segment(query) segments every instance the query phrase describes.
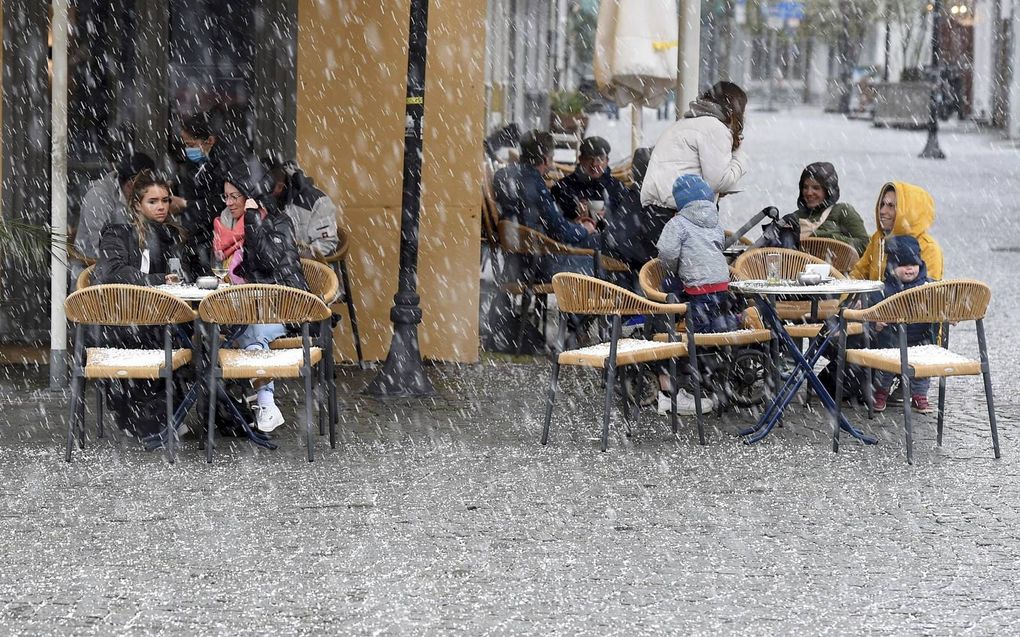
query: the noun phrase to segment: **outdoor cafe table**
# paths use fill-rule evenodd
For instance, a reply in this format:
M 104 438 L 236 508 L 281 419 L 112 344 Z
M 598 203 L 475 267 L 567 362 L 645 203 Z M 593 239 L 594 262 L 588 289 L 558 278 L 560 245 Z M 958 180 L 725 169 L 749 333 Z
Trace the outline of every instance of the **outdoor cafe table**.
M 195 365 L 195 380 L 189 388 L 174 415 L 173 425 L 179 428 L 188 412 L 200 398 L 206 385 L 203 379 L 207 361 L 203 358 L 203 341 L 208 329 L 197 316 L 194 323 L 193 337 L 189 338 L 185 332 L 181 331 L 181 337 L 186 347 L 192 348 Z M 227 392 L 222 378 L 218 382 L 218 404 L 225 406 L 234 421 L 246 434 L 251 441 L 266 448 L 275 449 L 276 445 L 264 434 L 253 429 L 236 408 L 233 401 Z M 155 287 L 195 306 L 216 290 L 199 288 L 193 285 L 160 285 Z M 219 290 L 228 286 L 221 284 Z M 206 438 L 200 438 L 203 443 Z
M 763 280 L 747 280 L 731 282 L 730 289 L 754 300 L 765 323 L 795 363 L 794 368 L 754 427 L 741 431 L 747 443 L 755 443 L 766 437 L 775 426 L 803 383 L 807 381 L 834 419 L 837 412 L 834 400 L 814 371 L 814 367 L 829 343 L 839 336 L 839 316 L 829 317 L 803 353 L 787 331 L 783 320 L 779 318 L 774 306 L 775 301 L 811 301 L 811 318 L 817 317 L 819 300 L 845 297 L 844 304 L 851 303 L 864 294 L 881 290 L 884 284 L 879 281 L 844 279 L 835 279 L 816 285 L 802 285 L 794 281 L 782 281 L 775 285 Z M 874 444 L 877 439 L 857 430 L 841 415 L 840 424 L 843 429 L 866 444 Z

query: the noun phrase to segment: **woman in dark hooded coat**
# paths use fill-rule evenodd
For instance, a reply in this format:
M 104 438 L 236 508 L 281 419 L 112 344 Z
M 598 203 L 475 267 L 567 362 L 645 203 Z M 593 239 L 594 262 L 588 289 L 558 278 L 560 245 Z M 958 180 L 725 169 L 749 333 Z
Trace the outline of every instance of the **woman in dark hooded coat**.
M 863 221 L 855 209 L 850 204 L 838 202 L 840 194 L 837 174 L 833 165 L 828 162 L 816 162 L 809 165 L 804 169 L 800 178 L 796 214 L 800 223 L 801 239 L 816 237 L 835 239 L 851 245 L 857 250 L 858 255 L 863 255 L 869 240 L 869 235 L 865 228 Z

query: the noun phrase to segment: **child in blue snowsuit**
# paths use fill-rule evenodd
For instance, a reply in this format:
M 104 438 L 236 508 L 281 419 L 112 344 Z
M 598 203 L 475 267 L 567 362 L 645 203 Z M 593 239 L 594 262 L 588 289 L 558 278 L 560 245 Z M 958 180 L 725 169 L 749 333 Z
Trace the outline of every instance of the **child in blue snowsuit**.
M 921 256 L 920 246 L 916 238 L 908 236 L 889 236 L 885 245 L 887 260 L 886 277 L 884 283 L 883 299 L 896 293 L 923 285 L 932 281 L 928 276 L 926 266 Z M 910 379 L 911 408 L 915 411 L 926 414 L 931 412 L 927 397 L 930 382 L 928 378 Z M 874 411 L 880 412 L 885 410 L 895 374 L 878 371 L 875 376 Z M 933 343 L 933 326 L 929 324 L 906 324 L 908 346 L 919 346 Z M 874 347 L 899 349 L 898 327 L 876 322 L 874 328 L 879 333 Z

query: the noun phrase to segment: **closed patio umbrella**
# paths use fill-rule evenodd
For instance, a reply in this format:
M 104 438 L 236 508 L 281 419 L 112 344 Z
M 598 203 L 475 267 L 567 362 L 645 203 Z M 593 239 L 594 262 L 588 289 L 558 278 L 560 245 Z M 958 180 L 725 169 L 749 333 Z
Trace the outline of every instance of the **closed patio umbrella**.
M 676 86 L 677 68 L 678 20 L 675 0 L 602 0 L 598 17 L 593 63 L 595 80 L 601 93 L 621 106 L 632 105 L 632 151 L 639 143 L 641 120 L 639 115 L 641 106 L 657 107 L 663 103 L 668 91 Z

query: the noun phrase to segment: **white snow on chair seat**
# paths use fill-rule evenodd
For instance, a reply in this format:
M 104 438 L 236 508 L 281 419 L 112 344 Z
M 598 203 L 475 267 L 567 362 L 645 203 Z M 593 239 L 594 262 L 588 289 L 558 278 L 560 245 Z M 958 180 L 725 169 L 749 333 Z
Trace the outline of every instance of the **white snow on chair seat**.
M 285 349 L 281 350 L 230 350 L 234 355 L 223 361 L 225 366 L 236 366 L 234 367 L 257 365 L 272 367 L 283 366 L 298 366 L 303 365 L 303 351 L 299 349 Z
M 659 349 L 671 344 L 640 339 L 620 339 L 617 344 L 617 355 L 622 354 Z M 608 357 L 610 353 L 610 344 L 609 342 L 569 351 L 573 354 L 588 355 L 600 357 Z M 678 341 L 674 344 L 678 345 L 682 343 Z
M 161 349 L 129 349 L 107 348 L 87 348 L 88 359 L 87 363 L 91 366 L 100 366 L 122 368 L 161 367 L 165 362 L 165 352 Z
M 973 360 L 936 345 L 931 344 L 927 345 L 908 347 L 908 361 L 910 365 L 917 366 L 926 365 L 949 366 L 973 362 Z M 881 349 L 867 350 L 872 355 L 894 362 L 900 362 L 900 350 L 896 348 L 885 348 Z

